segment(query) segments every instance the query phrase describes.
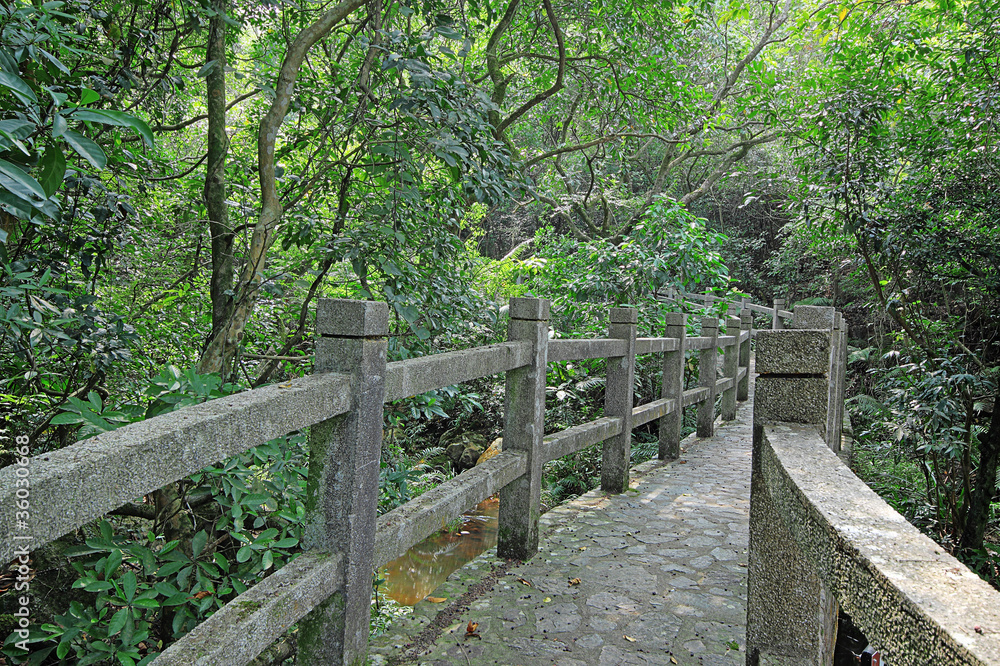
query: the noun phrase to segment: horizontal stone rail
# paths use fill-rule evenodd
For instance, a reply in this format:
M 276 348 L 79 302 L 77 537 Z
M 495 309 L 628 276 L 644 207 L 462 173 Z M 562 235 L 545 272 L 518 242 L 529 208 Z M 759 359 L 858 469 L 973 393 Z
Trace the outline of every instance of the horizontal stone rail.
M 558 339 L 548 341 L 548 362 L 579 360 L 602 358 L 621 357 L 627 353 L 626 345 L 622 340 L 616 339 Z
M 680 349 L 680 342 L 679 338 L 636 338 L 636 355 L 677 351 Z
M 889 665 L 921 664 L 977 665 L 1000 664 L 1000 593 L 906 521 L 848 469 L 822 439 L 815 427 L 797 424 L 764 425 L 759 450 L 759 479 L 790 535 L 828 593 L 832 595 Z
M 417 498 L 379 517 L 377 522 L 375 542 L 375 567 L 381 567 L 398 557 L 428 536 L 438 531 L 450 521 L 459 517 L 472 506 L 490 497 L 526 471 L 526 459 L 523 454 L 505 451 L 492 458 L 422 494 Z
M 652 421 L 672 413 L 677 409 L 677 400 L 674 398 L 664 398 L 647 403 L 633 408 L 632 413 L 632 418 L 633 428 L 638 427 Z
M 508 342 L 462 350 L 449 352 L 388 363 L 386 367 L 386 382 L 385 401 L 388 402 L 413 396 L 444 387 L 459 384 L 483 377 L 515 369 L 527 365 L 531 346 L 522 342 Z
M 8 537 L 0 540 L 0 560 L 10 562 L 18 545 L 35 549 L 133 500 L 206 467 L 268 441 L 346 412 L 350 406 L 348 377 L 331 373 L 307 376 L 284 383 L 247 391 L 165 414 L 87 439 L 62 449 L 31 458 L 31 541 L 21 544 Z M 0 470 L 0 535 L 15 535 L 15 465 Z
M 685 350 L 707 350 L 711 348 L 715 348 L 719 346 L 717 340 L 711 337 L 693 337 L 685 339 Z
M 684 391 L 682 397 L 682 406 L 687 407 L 701 402 L 707 399 L 710 394 L 710 389 L 706 387 L 701 387 L 689 389 Z
M 340 589 L 339 582 L 343 575 L 343 556 L 318 553 L 304 553 L 230 602 L 162 653 L 153 661 L 159 666 L 242 666 L 250 662 L 296 623 Z
M 686 315 L 668 315 L 665 338 L 636 338 L 637 314 L 634 308 L 612 308 L 607 339 L 548 340 L 548 302 L 540 299 L 511 299 L 509 342 L 386 364 L 388 309 L 383 303 L 322 299 L 317 308 L 316 374 L 285 383 L 251 390 L 166 414 L 31 459 L 32 528 L 29 543 L 23 545 L 15 535 L 16 466 L 0 470 L 0 558 L 10 562 L 21 545 L 34 549 L 127 503 L 222 460 L 289 433 L 308 428 L 310 455 L 302 555 L 237 597 L 162 654 L 157 664 L 246 664 L 295 624 L 299 622 L 299 663 L 352 664 L 363 660 L 367 645 L 372 569 L 387 563 L 478 502 L 500 491 L 499 554 L 524 559 L 536 553 L 541 467 L 547 461 L 602 442 L 602 487 L 609 493 L 627 489 L 631 429 L 659 419 L 661 459 L 677 457 L 684 408 L 699 402 L 699 433 L 713 427 L 716 396 L 721 393 L 723 418 L 734 418 L 736 399 L 744 399 L 752 329 L 749 316 L 726 320 L 727 335 L 719 335 L 717 317 L 702 318 L 702 337 L 686 338 Z M 378 475 L 384 403 L 503 372 L 507 375 L 503 453 L 378 518 Z M 604 418 L 543 437 L 547 362 L 608 357 Z M 636 354 L 663 354 L 663 395 L 649 404 L 632 405 Z M 698 351 L 703 376 L 699 387 L 684 391 L 685 352 Z
M 768 315 L 772 315 L 775 309 L 764 306 L 756 305 L 758 304 L 746 303 L 745 307 L 755 313 Z
M 542 457 L 547 461 L 571 454 L 590 446 L 604 441 L 622 432 L 622 419 L 613 417 L 605 417 L 590 422 L 569 428 L 543 438 L 544 451 Z

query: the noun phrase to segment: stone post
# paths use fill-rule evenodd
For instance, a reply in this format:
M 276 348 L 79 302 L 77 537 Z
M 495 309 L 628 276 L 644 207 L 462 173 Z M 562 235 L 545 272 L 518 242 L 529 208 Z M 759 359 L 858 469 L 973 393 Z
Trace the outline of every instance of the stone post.
M 785 299 L 781 299 L 775 298 L 773 302 L 774 307 L 774 311 L 772 319 L 772 330 L 782 330 L 785 328 L 783 320 L 779 315 L 779 310 L 784 310 L 786 303 Z
M 842 313 L 836 312 L 837 357 L 835 363 L 836 371 L 835 376 L 836 384 L 834 427 L 832 439 L 836 445 L 835 451 L 840 452 L 842 440 L 843 422 L 845 407 L 844 403 L 846 383 L 847 339 L 847 325 Z
M 550 305 L 547 299 L 511 298 L 508 340 L 529 342 L 533 349 L 530 364 L 507 372 L 504 417 L 503 446 L 505 451 L 524 453 L 527 458 L 527 470 L 525 474 L 501 489 L 498 522 L 498 556 L 503 558 L 527 560 L 538 551 L 538 521 L 540 513 L 540 494 L 542 481 L 544 420 L 549 309 Z
M 623 493 L 628 487 L 629 477 L 635 359 L 635 343 L 637 328 L 637 310 L 633 308 L 610 308 L 608 338 L 622 339 L 626 345 L 625 355 L 607 359 L 607 375 L 605 395 L 605 416 L 622 418 L 623 426 L 621 433 L 604 441 L 602 448 L 601 489 L 609 493 Z
M 758 332 L 756 343 L 756 367 L 758 374 L 755 388 L 748 571 L 747 664 L 751 666 L 766 665 L 826 666 L 832 663 L 837 621 L 837 601 L 820 581 L 807 557 L 801 551 L 769 493 L 760 473 L 764 426 L 786 422 L 812 424 L 820 430 L 825 426 L 828 407 L 829 363 L 832 339 L 831 330 L 779 330 Z
M 738 384 L 737 397 L 738 401 L 746 401 L 749 396 L 749 391 L 751 344 L 753 317 L 753 312 L 748 309 L 743 309 L 740 314 L 741 327 L 740 325 L 741 336 L 744 331 L 748 333 L 746 340 L 740 344 L 739 361 L 739 367 L 747 370 Z
M 701 336 L 711 338 L 712 342 L 708 348 L 701 351 L 699 357 L 699 386 L 709 388 L 709 396 L 698 405 L 696 433 L 698 437 L 711 437 L 714 431 L 717 367 L 718 319 L 714 316 L 702 317 L 702 329 Z
M 828 402 L 826 422 L 822 430 L 822 434 L 828 446 L 835 452 L 840 451 L 840 440 L 835 436 L 838 430 L 836 421 L 837 411 L 836 404 L 838 400 L 839 392 L 838 368 L 841 354 L 839 345 L 840 337 L 836 328 L 836 320 L 837 314 L 835 308 L 827 306 L 806 306 L 800 305 L 795 307 L 793 315 L 793 328 L 798 329 L 819 329 L 831 332 L 830 353 L 826 375 L 828 379 Z
M 352 410 L 312 426 L 309 433 L 310 452 L 306 498 L 306 521 L 303 532 L 304 548 L 344 555 L 342 589 L 313 610 L 300 624 L 297 664 L 363 665 L 367 656 L 378 496 L 388 325 L 388 309 L 385 303 L 322 298 L 317 307 L 316 372 L 337 372 L 350 375 Z
M 737 386 L 739 351 L 739 340 L 741 321 L 739 317 L 727 317 L 726 322 L 726 336 L 734 335 L 736 339 L 732 345 L 728 345 L 724 348 L 723 359 L 723 376 L 731 380 L 731 386 L 723 391 L 721 405 L 721 413 L 723 421 L 731 421 L 736 418 Z
M 661 398 L 676 400 L 676 409 L 659 419 L 659 459 L 663 460 L 676 459 L 680 454 L 680 444 L 684 413 L 683 408 L 684 374 L 685 369 L 686 325 L 687 315 L 679 313 L 666 313 L 666 337 L 678 339 L 678 347 L 677 351 L 664 352 L 662 363 L 663 372 Z

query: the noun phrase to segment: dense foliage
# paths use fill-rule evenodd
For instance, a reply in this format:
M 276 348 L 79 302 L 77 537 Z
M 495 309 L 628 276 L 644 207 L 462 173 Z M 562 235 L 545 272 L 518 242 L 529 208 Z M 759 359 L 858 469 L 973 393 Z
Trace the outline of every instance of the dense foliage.
M 654 292 L 740 289 L 764 302 L 775 296 L 842 307 L 850 320 L 857 470 L 911 520 L 992 580 L 998 580 L 1000 423 L 996 404 L 1000 350 L 996 111 L 1000 4 L 993 0 L 880 3 L 673 0 L 568 2 L 509 0 L 238 4 L 219 0 L 59 0 L 43 3 L 12 0 L 0 10 L 0 464 L 11 463 L 14 436 L 27 436 L 35 455 L 180 407 L 309 372 L 312 312 L 320 296 L 384 300 L 392 309 L 390 357 L 400 359 L 505 339 L 507 299 L 529 293 L 553 300 L 553 336 L 602 336 L 609 305 L 639 305 L 641 332 L 659 332 L 667 306 Z M 6 663 L 144 663 L 234 596 L 298 553 L 308 453 L 303 434 L 294 434 L 218 464 L 129 505 L 32 555 L 45 602 L 36 608 L 29 656 L 7 640 Z M 501 431 L 503 379 L 489 378 L 387 405 L 380 510 L 387 511 L 454 473 L 445 449 L 457 440 L 486 447 Z M 548 379 L 547 424 L 560 429 L 600 415 L 604 362 L 553 363 Z M 547 502 L 593 488 L 598 473 L 595 453 L 581 453 L 548 465 Z M 642 401 L 658 396 L 657 367 L 641 359 L 634 391 Z M 635 433 L 639 455 L 655 451 L 653 426 Z M 0 638 L 11 629 L 10 607 L 1 606 Z

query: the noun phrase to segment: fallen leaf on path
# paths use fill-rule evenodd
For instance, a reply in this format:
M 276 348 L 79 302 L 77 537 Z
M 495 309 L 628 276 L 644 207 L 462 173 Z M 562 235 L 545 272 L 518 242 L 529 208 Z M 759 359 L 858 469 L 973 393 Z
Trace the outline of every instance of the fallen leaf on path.
M 519 577 L 517 580 L 523 584 L 530 587 L 533 587 L 532 583 L 529 581 L 523 578 Z
M 481 638 L 477 631 L 479 623 L 471 621 L 469 621 L 467 625 L 465 637 L 467 638 L 472 637 Z
M 636 642 L 636 639 L 627 635 L 623 635 L 623 636 L 627 641 L 632 642 Z
M 578 585 L 582 582 L 580 578 L 573 578 L 568 581 L 570 586 L 573 586 Z
M 440 603 L 444 602 L 448 599 L 443 597 L 437 597 L 429 596 L 424 599 L 432 603 Z
M 671 655 L 670 660 L 672 664 L 676 664 L 678 663 L 674 657 L 672 656 Z

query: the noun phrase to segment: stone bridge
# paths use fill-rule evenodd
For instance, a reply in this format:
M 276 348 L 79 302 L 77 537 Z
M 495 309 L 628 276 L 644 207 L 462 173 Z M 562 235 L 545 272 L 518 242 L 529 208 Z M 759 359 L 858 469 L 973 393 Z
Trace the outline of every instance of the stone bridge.
M 736 420 L 719 424 L 712 437 L 700 438 L 693 434 L 681 443 L 680 457 L 672 461 L 650 461 L 633 467 L 628 491 L 612 495 L 596 489 L 541 516 L 539 554 L 527 562 L 511 564 L 489 551 L 453 574 L 432 596 L 448 599 L 443 603 L 422 602 L 371 645 L 370 664 L 409 663 L 438 666 L 554 664 L 560 666 L 643 664 L 745 664 L 745 650 L 753 391 L 750 402 L 740 406 Z M 467 634 L 469 623 L 478 624 L 474 637 Z
M 387 363 L 388 309 L 384 303 L 321 299 L 318 307 L 315 374 L 163 414 L 0 470 L 0 560 L 11 562 L 26 546 L 37 548 L 137 498 L 215 463 L 293 431 L 308 430 L 310 452 L 303 554 L 240 594 L 157 657 L 157 665 L 243 666 L 277 642 L 297 642 L 297 664 L 354 666 L 373 661 L 467 664 L 679 664 L 734 663 L 818 666 L 832 663 L 839 615 L 846 612 L 889 664 L 1000 664 L 1000 595 L 905 521 L 851 473 L 839 459 L 846 352 L 844 321 L 832 308 L 797 306 L 792 312 L 739 301 L 722 306 L 700 296 L 698 319 L 667 313 L 660 337 L 638 337 L 635 308 L 611 308 L 606 338 L 548 340 L 549 303 L 541 299 L 511 299 L 508 342 Z M 384 403 L 498 373 L 505 373 L 504 452 L 382 516 L 376 516 Z M 442 593 L 451 603 L 443 611 L 422 606 L 408 625 L 370 647 L 369 628 L 372 572 L 495 492 L 500 496 L 497 552 L 503 560 L 482 558 L 455 575 Z M 604 417 L 545 436 L 545 388 L 548 363 L 607 358 Z M 543 464 L 598 443 L 601 447 L 601 490 L 539 517 Z M 662 358 L 661 398 L 636 405 L 633 393 L 636 356 L 650 354 Z M 653 420 L 659 424 L 659 460 L 630 471 L 631 430 Z M 26 491 L 18 470 L 30 469 L 31 522 L 16 518 L 18 502 Z M 697 433 L 681 441 L 684 409 L 697 410 Z M 697 359 L 697 384 L 687 386 L 684 371 Z M 739 411 L 736 404 L 749 399 L 755 375 L 756 398 Z M 767 317 L 760 331 L 754 328 L 754 313 Z

